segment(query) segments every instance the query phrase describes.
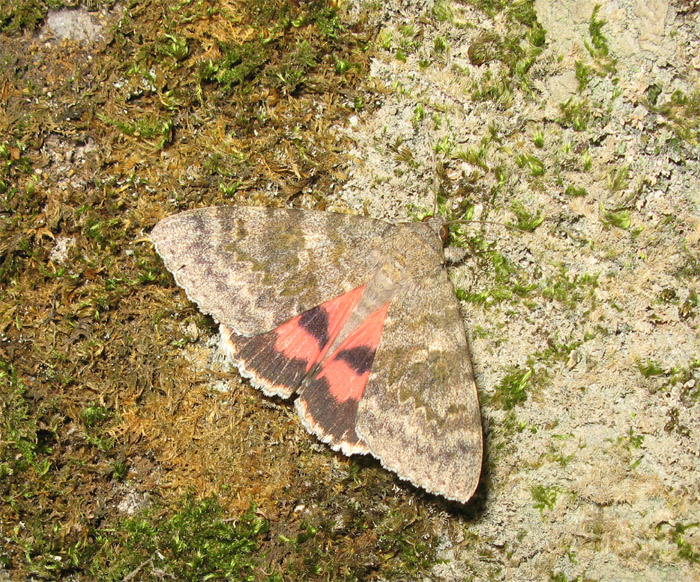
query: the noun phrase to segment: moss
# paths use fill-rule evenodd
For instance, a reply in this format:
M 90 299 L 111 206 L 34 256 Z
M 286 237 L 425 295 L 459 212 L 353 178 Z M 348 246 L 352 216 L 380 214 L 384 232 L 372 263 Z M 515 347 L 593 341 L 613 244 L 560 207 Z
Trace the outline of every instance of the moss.
M 525 401 L 529 391 L 532 387 L 531 378 L 534 370 L 530 367 L 524 368 L 512 367 L 494 388 L 494 393 L 488 400 L 488 404 L 492 406 L 497 406 L 505 410 L 509 410 Z
M 700 548 L 692 544 L 687 538 L 686 532 L 700 528 L 700 522 L 689 522 L 685 523 L 681 522 L 672 523 L 664 521 L 657 525 L 656 530 L 657 539 L 667 539 L 677 547 L 677 558 L 693 564 L 700 564 Z
M 656 92 L 647 96 L 646 105 L 651 111 L 660 115 L 662 124 L 669 126 L 677 138 L 694 146 L 700 142 L 700 90 L 687 94 L 680 90 L 674 91 L 669 98 L 660 99 L 661 89 Z
M 225 520 L 222 515 L 222 509 L 215 498 L 197 500 L 188 494 L 181 502 L 177 510 L 171 513 L 154 507 L 122 522 L 115 531 L 101 532 L 95 553 L 86 569 L 89 574 L 102 580 L 115 581 L 136 576 L 142 580 L 156 580 L 165 576 L 184 581 L 215 579 L 255 580 L 260 578 L 256 572 L 264 558 L 259 552 L 261 543 L 266 537 L 269 527 L 267 520 L 257 514 L 254 504 L 235 520 Z
M 570 127 L 576 131 L 583 131 L 587 128 L 592 116 L 591 110 L 587 100 L 578 100 L 572 97 L 560 105 L 560 109 L 562 113 L 562 117 L 560 120 L 560 124 L 565 127 Z
M 181 209 L 232 200 L 271 205 L 289 204 L 325 207 L 326 194 L 344 173 L 348 142 L 333 129 L 354 109 L 371 110 L 377 100 L 361 78 L 371 55 L 368 30 L 348 25 L 339 10 L 321 2 L 297 6 L 284 2 L 204 2 L 126 5 L 112 28 L 109 50 L 86 54 L 82 45 L 17 37 L 3 90 L 4 132 L 0 144 L 0 332 L 13 353 L 0 364 L 0 523 L 4 535 L 0 565 L 19 579 L 155 579 L 163 575 L 184 579 L 359 579 L 371 577 L 421 577 L 435 565 L 438 539 L 431 513 L 411 502 L 416 493 L 403 484 L 388 516 L 384 499 L 397 478 L 372 461 L 336 459 L 331 463 L 289 415 L 261 405 L 261 395 L 225 374 L 233 389 L 221 394 L 210 389 L 222 376 L 199 367 L 201 353 L 194 339 L 213 336 L 217 328 L 180 294 L 147 240 L 147 233 L 161 216 Z M 402 29 L 404 51 L 420 41 L 419 31 Z M 33 59 L 50 58 L 53 65 L 35 67 Z M 408 165 L 412 157 L 403 151 L 396 154 Z M 248 494 L 254 494 L 258 509 L 251 509 Z M 302 499 L 308 510 L 294 512 Z M 321 105 L 324 123 L 317 123 Z
M 570 309 L 574 309 L 580 307 L 582 303 L 587 303 L 592 307 L 595 303 L 595 290 L 598 286 L 598 274 L 570 275 L 563 266 L 558 273 L 541 281 L 539 288 L 540 292 L 544 298 L 557 301 Z
M 20 0 L 22 1 L 3 3 L 0 7 L 0 29 L 3 33 L 16 34 L 23 30 L 35 30 L 43 21 L 47 12 L 46 4 L 40 0 Z
M 472 85 L 471 96 L 476 101 L 490 100 L 506 108 L 512 103 L 512 94 L 515 88 L 529 90 L 528 73 L 536 61 L 544 45 L 546 33 L 537 20 L 533 2 L 529 1 L 517 2 L 487 2 L 470 0 L 470 4 L 492 16 L 500 14 L 505 23 L 505 33 L 497 33 L 493 31 L 484 32 L 473 41 L 468 50 L 468 54 L 471 64 L 478 67 L 493 62 L 500 62 L 504 67 L 494 75 L 489 71 L 484 74 Z
M 534 507 L 543 513 L 545 509 L 550 510 L 554 509 L 558 496 L 559 490 L 555 487 L 550 487 L 538 484 L 531 487 L 531 495 L 534 502 Z
M 533 232 L 537 227 L 541 225 L 544 219 L 539 208 L 536 212 L 532 212 L 519 202 L 515 202 L 511 207 L 512 212 L 516 215 L 516 221 L 508 223 L 509 226 L 525 232 Z

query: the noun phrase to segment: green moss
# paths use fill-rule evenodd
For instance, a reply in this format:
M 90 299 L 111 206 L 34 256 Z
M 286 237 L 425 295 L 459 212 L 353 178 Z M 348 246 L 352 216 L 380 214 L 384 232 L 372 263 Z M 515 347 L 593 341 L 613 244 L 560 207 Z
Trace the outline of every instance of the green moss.
M 543 148 L 545 144 L 544 136 L 544 132 L 541 130 L 537 130 L 534 135 L 533 138 L 533 144 L 539 149 Z
M 159 43 L 157 46 L 157 51 L 162 55 L 173 58 L 176 61 L 183 61 L 189 54 L 189 48 L 187 38 L 172 34 L 167 34 Z
M 631 217 L 629 211 L 626 209 L 609 210 L 605 208 L 602 202 L 600 202 L 601 221 L 607 226 L 613 226 L 625 230 L 629 229 L 631 225 Z
M 647 96 L 646 106 L 652 111 L 662 116 L 663 122 L 671 128 L 677 138 L 693 145 L 700 143 L 700 90 L 687 94 L 680 90 L 675 90 L 669 98 L 659 102 L 660 88 L 658 93 Z
M 696 315 L 696 310 L 700 301 L 698 297 L 698 293 L 694 290 L 690 290 L 687 297 L 683 302 L 679 308 L 679 316 L 684 320 L 690 319 Z
M 532 212 L 528 209 L 520 202 L 515 202 L 511 207 L 512 212 L 516 215 L 516 222 L 509 222 L 508 225 L 519 230 L 526 232 L 533 232 L 537 227 L 541 225 L 544 219 L 539 208 L 536 212 Z
M 588 193 L 585 187 L 579 187 L 572 185 L 568 185 L 564 192 L 565 195 L 571 197 L 585 197 Z
M 617 193 L 627 188 L 629 181 L 629 165 L 623 165 L 625 166 L 616 167 L 609 171 L 607 178 L 607 186 L 610 193 Z
M 585 275 L 574 274 L 572 277 L 563 266 L 558 273 L 541 281 L 539 285 L 540 292 L 544 298 L 551 300 L 556 300 L 568 308 L 573 309 L 580 307 L 582 303 L 586 302 L 592 305 L 595 300 L 595 290 L 598 286 L 598 275 L 583 274 Z
M 529 91 L 528 73 L 540 54 L 546 38 L 545 32 L 537 20 L 533 2 L 527 0 L 520 2 L 495 2 L 473 1 L 468 2 L 492 17 L 499 13 L 505 24 L 505 30 L 503 34 L 490 31 L 482 33 L 473 41 L 468 50 L 468 55 L 472 65 L 479 66 L 496 61 L 505 65 L 495 76 L 490 71 L 481 76 L 473 85 L 471 91 L 472 98 L 477 101 L 491 100 L 505 107 L 510 107 L 513 90 L 517 88 Z
M 627 451 L 631 451 L 642 447 L 644 440 L 644 435 L 636 434 L 630 426 L 626 435 L 618 437 L 617 442 L 618 445 L 624 447 Z
M 527 394 L 532 387 L 531 378 L 534 368 L 528 367 L 524 369 L 517 367 L 511 367 L 500 382 L 494 388 L 494 393 L 488 400 L 489 405 L 496 406 L 505 410 L 509 410 L 522 403 L 527 399 Z
M 565 127 L 570 127 L 576 131 L 583 131 L 587 128 L 592 116 L 590 106 L 587 100 L 575 100 L 573 97 L 568 99 L 565 103 L 560 104 L 560 109 L 562 113 L 559 123 Z
M 15 34 L 23 30 L 35 30 L 44 20 L 47 10 L 46 4 L 40 0 L 16 0 L 18 1 L 0 3 L 0 30 L 4 33 Z
M 641 361 L 641 360 L 637 362 L 637 367 L 642 375 L 646 378 L 649 378 L 655 376 L 661 376 L 666 375 L 666 371 L 661 366 L 661 365 L 653 360 L 647 360 Z
M 151 116 L 144 118 L 133 120 L 123 120 L 111 118 L 101 113 L 97 113 L 97 117 L 106 124 L 114 126 L 126 135 L 146 140 L 157 140 L 156 145 L 160 150 L 172 141 L 173 129 L 173 121 L 171 118 L 155 117 Z
M 656 528 L 656 535 L 657 539 L 667 539 L 678 547 L 677 554 L 678 558 L 686 561 L 692 564 L 700 564 L 700 547 L 696 547 L 687 539 L 686 532 L 700 527 L 700 522 L 690 522 L 686 523 L 678 522 L 674 523 L 663 521 Z
M 532 498 L 534 501 L 534 507 L 543 513 L 545 509 L 550 510 L 554 509 L 557 499 L 559 493 L 557 487 L 550 487 L 538 484 L 531 487 L 530 491 Z
M 591 68 L 587 65 L 581 61 L 576 61 L 575 66 L 575 74 L 579 84 L 578 86 L 578 90 L 581 91 L 587 87 L 591 76 Z
M 542 176 L 545 172 L 545 168 L 544 164 L 541 159 L 536 156 L 532 155 L 527 155 L 523 154 L 518 156 L 516 160 L 517 165 L 521 168 L 527 166 L 532 176 Z
M 81 419 L 86 427 L 93 427 L 103 423 L 112 417 L 112 412 L 108 409 L 102 406 L 96 405 L 92 405 L 83 409 L 80 414 Z
M 596 4 L 593 9 L 590 21 L 589 22 L 589 33 L 591 41 L 590 45 L 587 44 L 587 48 L 592 56 L 607 56 L 609 53 L 608 39 L 602 34 L 602 29 L 605 24 L 604 20 L 598 19 L 598 14 L 601 7 L 599 4 Z
M 39 426 L 42 420 L 32 410 L 31 401 L 28 397 L 25 383 L 19 378 L 14 364 L 0 359 L 0 432 L 3 436 L 0 440 L 0 473 L 5 477 L 11 475 L 16 477 L 28 471 L 33 471 L 39 476 L 45 475 L 51 467 L 51 462 L 48 456 L 51 452 L 50 443 L 53 439 L 53 431 L 45 432 Z M 0 490 L 6 494 L 8 485 L 6 481 Z
M 536 287 L 527 282 L 505 255 L 495 250 L 493 245 L 485 242 L 483 238 L 477 235 L 464 240 L 463 245 L 470 249 L 477 258 L 477 267 L 485 273 L 484 279 L 480 280 L 481 288 L 468 289 L 456 288 L 457 297 L 461 300 L 480 305 L 496 304 L 518 296 L 525 297 Z
M 577 61 L 576 66 L 577 79 L 579 80 L 579 90 L 584 89 L 587 85 L 592 72 L 601 77 L 605 77 L 616 73 L 616 60 L 611 57 L 608 40 L 603 33 L 603 28 L 606 22 L 598 17 L 601 6 L 595 4 L 589 23 L 589 37 L 590 41 L 584 41 L 584 44 L 592 60 L 588 64 L 584 64 Z
M 143 511 L 138 515 L 123 522 L 114 531 L 101 533 L 97 550 L 86 569 L 88 573 L 96 579 L 116 582 L 135 575 L 141 580 L 155 580 L 164 577 L 185 581 L 236 579 L 241 580 L 259 579 L 256 573 L 263 557 L 257 553 L 269 529 L 269 522 L 257 514 L 254 505 L 234 521 L 223 519 L 221 507 L 215 498 L 199 500 L 187 495 L 182 501 L 179 508 L 171 515 L 156 508 Z

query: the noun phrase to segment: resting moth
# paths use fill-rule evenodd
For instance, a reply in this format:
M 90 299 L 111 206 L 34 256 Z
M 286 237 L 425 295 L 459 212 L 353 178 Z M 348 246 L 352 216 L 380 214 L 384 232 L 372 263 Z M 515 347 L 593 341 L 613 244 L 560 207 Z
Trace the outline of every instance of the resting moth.
M 384 467 L 429 492 L 464 503 L 473 495 L 480 478 L 483 445 L 479 403 L 463 320 L 446 269 L 440 233 L 443 224 L 437 217 L 421 223 L 392 223 L 358 216 L 305 210 L 233 206 L 194 209 L 165 218 L 154 227 L 151 238 L 160 257 L 189 298 L 220 323 L 221 347 L 242 375 L 268 396 L 295 397 L 295 408 L 308 431 L 346 455 L 369 453 L 379 459 Z

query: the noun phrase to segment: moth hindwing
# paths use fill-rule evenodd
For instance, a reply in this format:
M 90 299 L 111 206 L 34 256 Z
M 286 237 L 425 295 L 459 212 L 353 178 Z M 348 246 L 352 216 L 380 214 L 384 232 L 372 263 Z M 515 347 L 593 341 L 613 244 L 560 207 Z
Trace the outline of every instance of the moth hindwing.
M 483 445 L 478 397 L 463 321 L 446 269 L 436 221 L 394 224 L 352 215 L 290 209 L 270 209 L 250 207 L 220 207 L 191 210 L 168 217 L 156 225 L 151 235 L 157 251 L 188 297 L 220 323 L 222 349 L 250 382 L 270 396 L 295 397 L 295 406 L 306 429 L 344 454 L 369 453 L 379 459 L 383 466 L 428 491 L 464 503 L 474 494 L 480 475 Z

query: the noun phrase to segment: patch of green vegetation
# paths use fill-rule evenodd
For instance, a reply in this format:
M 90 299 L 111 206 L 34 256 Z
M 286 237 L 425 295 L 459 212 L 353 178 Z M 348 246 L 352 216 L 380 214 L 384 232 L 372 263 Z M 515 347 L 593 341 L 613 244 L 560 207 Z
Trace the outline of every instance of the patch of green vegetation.
M 591 71 L 590 67 L 585 64 L 581 61 L 576 61 L 575 66 L 575 75 L 578 81 L 578 88 L 579 92 L 586 88 L 591 77 Z
M 676 271 L 676 275 L 684 279 L 694 280 L 700 276 L 700 252 L 684 243 L 684 244 L 681 250 L 683 254 L 683 263 Z
M 652 100 L 653 95 L 647 97 L 646 105 L 650 111 L 658 114 L 664 118 L 664 123 L 668 125 L 677 137 L 691 145 L 697 145 L 700 141 L 700 91 L 695 91 L 689 95 L 680 90 L 675 90 L 669 99 L 657 104 L 659 94 L 655 94 L 656 100 Z
M 582 167 L 583 171 L 587 171 L 586 172 L 590 170 L 592 166 L 592 158 L 589 151 L 585 151 L 582 155 Z
M 262 86 L 278 87 L 289 95 L 312 82 L 312 73 L 329 63 L 337 74 L 344 75 L 359 66 L 344 54 L 335 51 L 337 42 L 340 46 L 340 37 L 347 31 L 336 9 L 323 3 L 308 4 L 293 19 L 290 6 L 286 6 L 276 13 L 271 5 L 268 16 L 271 22 L 263 22 L 264 14 L 260 14 L 261 24 L 271 31 L 268 37 L 259 37 L 243 42 L 225 42 L 218 45 L 224 57 L 217 59 L 208 59 L 200 65 L 198 75 L 199 83 L 214 83 L 228 93 L 235 88 L 245 91 Z M 285 34 L 292 30 L 308 29 L 315 26 L 323 42 L 309 42 L 306 38 L 298 40 L 291 46 L 287 45 L 295 35 Z
M 9 475 L 17 476 L 31 470 L 38 476 L 46 475 L 52 466 L 48 456 L 51 452 L 50 444 L 53 439 L 53 431 L 50 426 L 48 430 L 39 428 L 39 420 L 32 411 L 25 384 L 19 377 L 14 364 L 0 359 L 0 475 L 3 479 Z M 6 503 L 12 503 L 12 497 L 7 496 L 8 491 L 5 486 L 0 486 L 0 498 Z
M 609 52 L 609 48 L 607 38 L 602 33 L 602 29 L 606 21 L 597 18 L 601 6 L 597 3 L 594 7 L 589 24 L 589 32 L 591 39 L 591 45 L 587 45 L 587 48 L 592 55 L 608 56 Z
M 648 359 L 643 361 L 641 360 L 637 361 L 637 367 L 641 374 L 646 378 L 657 376 L 662 376 L 667 375 L 666 371 L 658 362 Z
M 517 2 L 492 2 L 476 0 L 470 0 L 470 3 L 493 18 L 498 13 L 505 24 L 505 33 L 501 34 L 491 31 L 483 33 L 473 41 L 468 50 L 468 55 L 472 65 L 479 66 L 495 61 L 504 64 L 502 71 L 495 76 L 488 72 L 481 77 L 472 87 L 471 92 L 472 98 L 477 101 L 489 100 L 506 107 L 511 106 L 513 89 L 519 88 L 529 91 L 528 73 L 541 52 L 545 42 L 546 35 L 544 30 L 538 22 L 533 2 L 529 0 Z
M 644 440 L 644 435 L 636 434 L 630 426 L 626 435 L 618 437 L 617 442 L 618 445 L 623 447 L 627 450 L 630 451 L 641 448 L 643 444 Z
M 448 44 L 446 39 L 441 36 L 437 36 L 434 40 L 433 46 L 433 50 L 435 54 L 441 55 L 447 52 L 448 48 Z
M 552 462 L 556 462 L 560 467 L 565 467 L 575 458 L 575 454 L 566 455 L 559 451 L 551 451 L 543 455 L 545 459 Z
M 308 41 L 302 41 L 297 44 L 294 49 L 284 56 L 280 64 L 275 67 L 270 68 L 269 72 L 271 76 L 271 84 L 280 88 L 290 94 L 294 92 L 302 85 L 307 84 L 309 72 L 315 68 L 317 64 L 317 56 L 316 51 Z M 335 70 L 341 74 L 345 74 L 336 65 Z M 346 70 L 350 68 L 349 62 L 345 67 Z
M 569 197 L 585 197 L 588 193 L 584 186 L 579 187 L 572 185 L 570 185 L 565 189 L 564 194 Z
M 700 302 L 698 294 L 695 290 L 690 290 L 687 298 L 683 302 L 679 308 L 679 315 L 681 319 L 686 320 L 691 318 L 695 316 L 697 308 Z
M 438 541 L 437 537 L 433 534 L 421 539 L 417 538 L 409 527 L 410 523 L 401 512 L 393 511 L 375 525 L 375 530 L 379 536 L 379 547 L 388 556 L 392 555 L 401 558 L 398 562 L 391 564 L 385 571 L 386 579 L 404 579 L 408 576 L 428 571 L 435 563 L 436 556 L 435 551 Z
M 453 13 L 452 9 L 448 0 L 436 0 L 433 5 L 432 13 L 435 19 L 440 22 L 451 22 L 453 19 Z
M 314 24 L 318 30 L 322 38 L 329 40 L 338 40 L 342 34 L 348 31 L 336 8 L 330 3 L 319 3 L 319 5 L 313 7 L 306 17 L 308 22 Z
M 465 161 L 484 170 L 489 170 L 487 159 L 491 142 L 486 136 L 481 141 L 478 147 L 476 146 L 470 146 L 465 149 L 460 149 L 452 151 L 452 157 L 456 159 L 460 159 Z
M 422 36 L 419 31 L 416 30 L 412 24 L 409 23 L 399 26 L 398 30 L 385 29 L 379 34 L 377 40 L 379 45 L 384 50 L 393 52 L 396 59 L 402 62 L 406 62 L 408 55 L 415 54 L 421 48 Z M 423 67 L 429 63 L 425 61 L 421 61 Z
M 539 149 L 540 149 L 545 146 L 544 136 L 544 132 L 541 130 L 537 130 L 534 135 L 533 138 L 533 144 Z
M 589 274 L 581 275 L 576 274 L 571 277 L 563 266 L 555 276 L 548 277 L 541 282 L 539 286 L 542 296 L 547 299 L 554 300 L 571 309 L 578 307 L 585 302 L 593 302 L 595 299 L 595 290 L 598 286 L 598 274 L 590 275 Z
M 682 385 L 681 400 L 686 406 L 693 406 L 700 401 L 700 383 L 696 382 L 700 365 L 700 359 L 691 360 L 686 366 L 678 366 L 667 368 L 654 360 L 650 359 L 636 361 L 637 368 L 645 378 L 667 378 L 666 386 L 661 390 L 668 391 L 672 386 Z
M 570 127 L 577 131 L 583 131 L 587 128 L 592 116 L 591 109 L 587 99 L 575 99 L 571 97 L 564 103 L 560 104 L 560 109 L 562 113 L 559 123 L 564 127 Z
M 647 105 L 656 106 L 658 101 L 659 96 L 662 94 L 663 90 L 661 86 L 655 83 L 650 84 L 645 91 L 645 97 Z
M 103 429 L 105 424 L 113 418 L 113 412 L 105 407 L 93 404 L 81 410 L 80 414 L 80 418 L 85 428 L 85 437 L 87 442 L 103 452 L 107 452 L 113 448 L 115 440 L 106 434 Z
M 516 161 L 517 165 L 521 168 L 527 166 L 532 176 L 540 176 L 544 175 L 545 171 L 545 167 L 543 162 L 536 156 L 523 154 L 516 157 Z
M 172 58 L 176 61 L 183 61 L 189 54 L 188 39 L 172 34 L 166 34 L 157 46 L 157 50 L 159 54 Z
M 607 177 L 607 188 L 610 193 L 615 193 L 626 189 L 629 183 L 629 165 L 623 165 L 625 166 L 616 167 L 610 170 Z
M 601 220 L 605 226 L 613 226 L 627 231 L 631 225 L 631 217 L 628 209 L 622 209 L 610 210 L 606 209 L 602 202 L 600 202 L 599 206 L 601 214 Z
M 683 437 L 688 438 L 693 434 L 690 428 L 681 422 L 680 417 L 680 412 L 679 408 L 674 406 L 668 410 L 668 420 L 664 426 L 664 431 L 668 433 L 675 432 Z
M 616 60 L 610 56 L 609 43 L 602 31 L 605 21 L 598 18 L 598 16 L 601 6 L 595 4 L 589 24 L 589 35 L 590 41 L 584 41 L 584 44 L 591 58 L 590 62 L 576 61 L 575 65 L 576 69 L 576 77 L 579 83 L 579 92 L 586 88 L 592 75 L 594 74 L 600 77 L 605 77 L 616 73 Z
M 159 138 L 155 145 L 158 149 L 162 149 L 167 145 L 172 142 L 173 134 L 173 120 L 170 118 L 150 117 L 139 119 L 132 121 L 115 119 L 111 118 L 104 114 L 98 112 L 97 117 L 106 124 L 114 126 L 126 135 L 143 139 L 147 141 Z
M 83 231 L 86 236 L 93 240 L 102 248 L 114 248 L 115 243 L 123 237 L 123 232 L 120 233 L 118 229 L 122 222 L 120 218 L 104 218 L 95 208 L 85 205 L 76 210 L 76 217 L 83 217 Z
M 241 84 L 245 81 L 252 81 L 262 69 L 269 59 L 268 51 L 270 47 L 258 39 L 244 43 L 222 43 L 219 48 L 223 53 L 223 58 L 216 60 L 209 59 L 201 64 L 198 75 L 200 82 L 215 82 L 226 90 Z
M 16 34 L 24 30 L 32 31 L 37 29 L 44 20 L 47 10 L 46 4 L 40 0 L 17 0 L 10 2 L 4 2 L 0 3 L 0 32 L 7 34 Z
M 38 214 L 45 200 L 43 196 L 35 191 L 35 179 L 34 170 L 23 141 L 18 139 L 10 139 L 0 142 L 0 213 L 8 215 L 0 223 L 0 280 L 0 288 L 13 281 L 27 260 L 31 260 L 34 246 L 31 239 L 27 234 L 31 229 L 29 225 L 33 223 L 33 217 Z
M 550 582 L 600 582 L 597 580 L 593 579 L 579 575 L 574 578 L 570 580 L 565 573 L 561 572 L 550 572 Z M 575 556 L 571 556 L 571 560 L 575 562 Z
M 396 51 L 396 57 L 398 60 L 405 61 L 408 54 L 414 53 L 421 47 L 421 37 L 418 31 L 410 24 L 405 24 L 399 27 L 398 47 Z
M 87 427 L 94 427 L 103 423 L 112 417 L 112 411 L 102 406 L 96 405 L 91 405 L 80 411 L 80 417 L 83 423 Z
M 528 367 L 524 369 L 515 366 L 510 368 L 503 378 L 494 388 L 494 393 L 489 400 L 489 404 L 505 410 L 509 410 L 522 403 L 527 399 L 528 391 L 532 388 L 531 377 L 533 373 L 533 367 Z
M 530 490 L 532 498 L 534 501 L 534 507 L 543 513 L 545 509 L 549 510 L 553 510 L 557 500 L 558 494 L 558 488 L 541 485 L 537 484 L 532 486 Z
M 531 357 L 531 361 L 543 363 L 556 362 L 564 362 L 568 361 L 570 354 L 581 345 L 582 342 L 578 341 L 573 341 L 567 344 L 563 343 L 560 343 L 554 339 L 548 339 L 548 346 L 543 350 L 538 351 Z
M 468 290 L 460 288 L 455 289 L 458 299 L 478 305 L 487 305 L 499 303 L 511 299 L 516 296 L 526 297 L 536 286 L 526 282 L 508 258 L 494 248 L 494 243 L 487 243 L 481 235 L 476 235 L 469 237 L 462 237 L 458 246 L 469 248 L 472 254 L 476 257 L 477 265 L 486 275 L 483 280 L 484 288 L 479 290 Z
M 656 535 L 657 539 L 668 539 L 678 547 L 677 557 L 692 564 L 700 564 L 700 547 L 695 547 L 687 540 L 686 531 L 700 527 L 700 522 L 693 522 L 685 523 L 679 522 L 673 523 L 665 521 L 656 526 Z
M 154 508 L 126 520 L 113 532 L 102 532 L 97 550 L 86 571 L 96 579 L 115 582 L 136 577 L 142 580 L 169 578 L 185 581 L 214 580 L 249 580 L 258 579 L 255 573 L 261 565 L 260 547 L 269 530 L 269 522 L 257 514 L 254 505 L 234 521 L 223 519 L 221 505 L 212 497 L 201 500 L 186 495 L 177 511 L 169 516 Z
M 511 207 L 511 211 L 516 215 L 516 222 L 509 222 L 508 226 L 512 227 L 525 232 L 533 232 L 537 227 L 541 225 L 544 219 L 539 208 L 536 212 L 532 212 L 524 206 L 523 202 L 515 201 Z

